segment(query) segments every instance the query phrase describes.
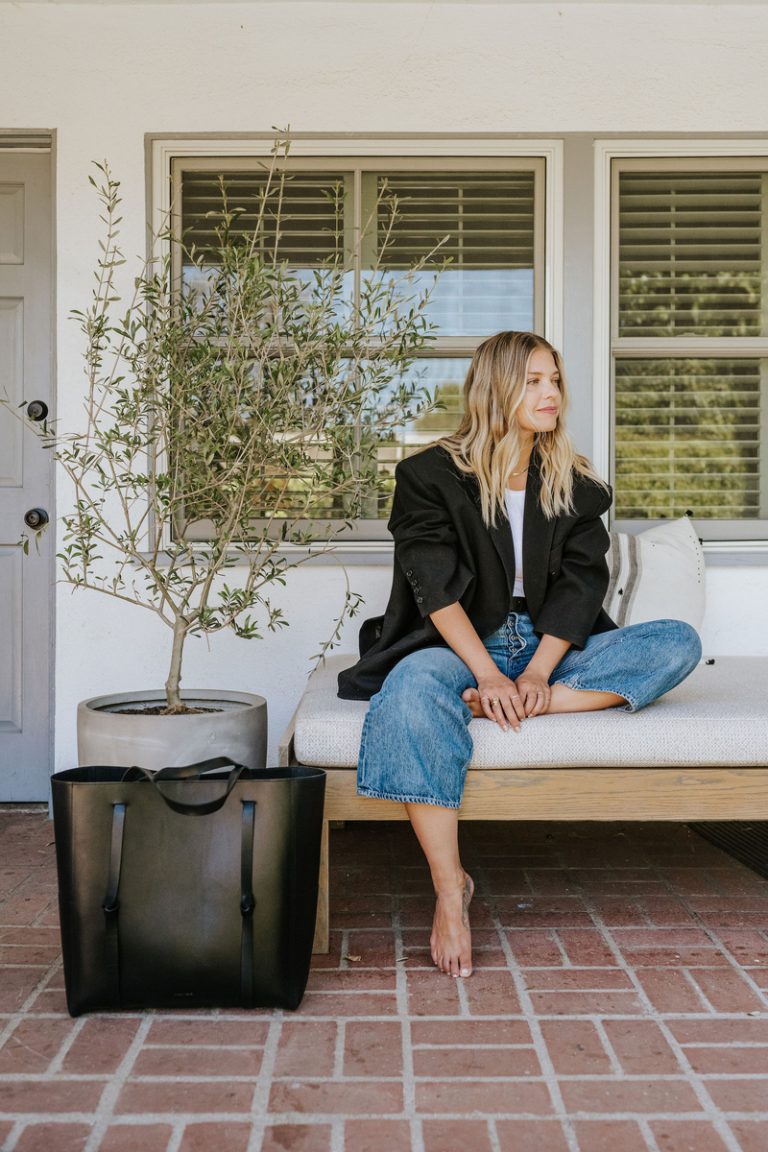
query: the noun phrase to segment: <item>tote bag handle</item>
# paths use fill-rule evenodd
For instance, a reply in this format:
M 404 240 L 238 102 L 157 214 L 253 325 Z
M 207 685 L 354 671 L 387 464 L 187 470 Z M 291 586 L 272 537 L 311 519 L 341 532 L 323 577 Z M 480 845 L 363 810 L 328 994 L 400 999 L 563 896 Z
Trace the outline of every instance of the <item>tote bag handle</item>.
M 135 765 L 130 771 L 135 772 L 153 784 L 165 803 L 173 810 L 184 815 L 205 815 L 213 813 L 222 808 L 242 774 L 246 770 L 246 766 L 235 763 L 228 757 L 214 757 L 194 764 L 183 766 L 169 766 L 154 772 Z M 211 800 L 201 802 L 181 801 L 172 798 L 163 789 L 163 783 L 185 780 L 202 780 L 208 775 L 219 771 L 226 766 L 231 766 L 230 772 L 224 777 L 220 777 L 220 782 L 226 786 L 220 795 Z

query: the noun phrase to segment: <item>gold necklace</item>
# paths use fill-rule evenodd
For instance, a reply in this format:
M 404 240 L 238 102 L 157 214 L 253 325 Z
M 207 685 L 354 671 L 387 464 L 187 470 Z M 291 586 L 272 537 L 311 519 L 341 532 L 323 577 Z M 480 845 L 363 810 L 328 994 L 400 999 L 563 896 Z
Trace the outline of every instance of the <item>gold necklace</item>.
M 529 465 L 519 471 L 515 471 L 508 474 L 510 478 L 514 478 L 523 474 L 529 470 Z

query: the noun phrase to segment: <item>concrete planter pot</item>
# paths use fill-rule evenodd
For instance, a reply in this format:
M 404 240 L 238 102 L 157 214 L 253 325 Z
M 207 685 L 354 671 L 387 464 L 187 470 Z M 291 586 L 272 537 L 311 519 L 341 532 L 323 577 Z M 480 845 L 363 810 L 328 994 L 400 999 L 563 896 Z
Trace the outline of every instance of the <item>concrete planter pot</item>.
M 216 756 L 227 756 L 253 769 L 266 766 L 267 730 L 267 703 L 263 697 L 247 693 L 210 690 L 189 690 L 181 692 L 184 703 L 193 707 L 218 709 L 214 711 L 168 716 L 147 714 L 143 709 L 164 704 L 165 696 L 162 689 L 101 696 L 82 701 L 77 707 L 78 765 L 140 766 L 150 770 L 189 764 Z

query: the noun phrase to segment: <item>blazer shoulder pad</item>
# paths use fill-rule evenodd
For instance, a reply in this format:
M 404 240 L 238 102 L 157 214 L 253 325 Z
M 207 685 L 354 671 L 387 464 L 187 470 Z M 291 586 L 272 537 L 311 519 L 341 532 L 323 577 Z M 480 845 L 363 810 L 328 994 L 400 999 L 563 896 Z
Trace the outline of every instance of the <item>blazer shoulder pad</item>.
M 601 515 L 610 508 L 613 497 L 612 488 L 608 485 L 595 482 L 589 478 L 577 473 L 574 478 L 574 504 L 577 515 Z
M 404 477 L 425 481 L 444 479 L 446 474 L 457 475 L 457 470 L 451 458 L 440 445 L 432 445 L 405 458 L 396 465 L 395 472 L 396 478 Z

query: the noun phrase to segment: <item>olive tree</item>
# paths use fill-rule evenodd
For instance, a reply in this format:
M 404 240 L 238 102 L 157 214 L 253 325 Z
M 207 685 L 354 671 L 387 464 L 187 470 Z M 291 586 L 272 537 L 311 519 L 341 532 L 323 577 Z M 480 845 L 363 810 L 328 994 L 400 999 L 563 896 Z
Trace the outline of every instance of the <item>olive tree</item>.
M 50 423 L 29 424 L 65 474 L 74 499 L 62 519 L 61 577 L 75 587 L 93 590 L 153 612 L 168 629 L 167 711 L 183 711 L 180 686 L 186 638 L 232 629 L 239 637 L 254 638 L 289 623 L 270 596 L 291 569 L 334 547 L 386 481 L 377 465 L 377 450 L 432 404 L 411 366 L 433 336 L 426 309 L 429 292 L 407 276 L 388 274 L 380 261 L 365 277 L 356 303 L 347 298 L 342 253 L 311 269 L 294 269 L 279 251 L 287 142 L 278 140 L 246 229 L 222 186 L 212 248 L 200 252 L 169 225 L 153 238 L 150 256 L 131 278 L 120 245 L 120 187 L 105 162 L 90 179 L 99 201 L 103 228 L 90 303 L 72 314 L 83 334 L 84 400 L 79 428 Z M 382 256 L 399 206 L 384 188 L 377 205 Z M 347 582 L 344 604 L 322 651 L 337 639 L 343 621 L 361 602 Z M 425 254 L 413 272 L 436 267 L 435 250 Z M 119 286 L 134 281 L 130 300 Z

